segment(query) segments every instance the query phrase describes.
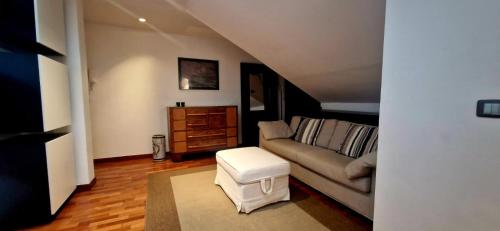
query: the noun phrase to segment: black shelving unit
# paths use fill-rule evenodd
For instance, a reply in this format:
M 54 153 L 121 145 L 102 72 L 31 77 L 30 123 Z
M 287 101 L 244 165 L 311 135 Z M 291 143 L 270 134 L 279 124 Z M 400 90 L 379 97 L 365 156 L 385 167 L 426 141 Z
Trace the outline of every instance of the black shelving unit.
M 57 214 L 51 206 L 50 184 L 47 147 L 47 143 L 62 138 L 69 140 L 73 138 L 67 136 L 71 131 L 70 125 L 66 125 L 50 130 L 44 129 L 43 99 L 41 90 L 40 57 L 49 58 L 56 60 L 64 60 L 64 55 L 37 40 L 35 8 L 35 0 L 1 0 L 0 5 L 0 156 L 0 230 L 12 230 L 50 221 Z M 44 4 L 52 4 L 52 1 L 38 1 Z M 69 151 L 66 155 L 74 155 Z

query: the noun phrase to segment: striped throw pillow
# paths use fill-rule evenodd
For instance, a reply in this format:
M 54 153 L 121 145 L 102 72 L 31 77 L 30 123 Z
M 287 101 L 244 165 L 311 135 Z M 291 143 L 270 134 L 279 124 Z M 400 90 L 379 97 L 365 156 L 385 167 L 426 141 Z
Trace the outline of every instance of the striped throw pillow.
M 357 124 L 352 124 L 349 129 L 346 137 L 342 145 L 340 152 L 342 154 L 352 158 L 358 158 L 367 153 L 372 149 L 376 148 L 376 141 L 378 136 L 377 127 L 370 126 Z M 371 136 L 375 135 L 375 137 Z
M 372 133 L 369 140 L 368 141 L 363 152 L 363 155 L 373 152 L 376 152 L 378 148 L 378 127 L 376 127 Z
M 316 119 L 304 118 L 301 122 L 297 130 L 295 137 L 295 141 L 310 145 L 314 143 L 317 136 L 324 121 L 323 119 Z

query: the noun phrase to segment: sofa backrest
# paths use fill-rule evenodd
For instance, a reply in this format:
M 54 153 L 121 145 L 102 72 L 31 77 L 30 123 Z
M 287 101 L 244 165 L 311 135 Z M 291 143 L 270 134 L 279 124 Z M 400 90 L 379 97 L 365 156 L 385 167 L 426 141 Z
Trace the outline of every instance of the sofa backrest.
M 344 144 L 351 127 L 357 127 L 359 124 L 341 120 L 333 119 L 324 119 L 318 129 L 315 133 L 314 142 L 308 142 L 308 144 L 332 150 L 338 153 L 341 153 Z M 371 135 L 367 136 L 361 140 L 357 139 L 355 143 L 363 142 L 364 145 L 369 145 L 369 147 L 364 149 L 363 153 L 360 153 L 359 156 L 366 154 L 368 150 L 376 150 L 377 148 L 376 144 L 378 136 L 375 135 L 378 131 L 378 128 L 373 131 L 374 136 Z M 308 121 L 309 119 L 305 120 L 299 116 L 294 116 L 290 125 L 290 127 L 295 127 L 303 126 L 303 123 L 301 126 L 301 121 Z M 374 127 L 370 125 L 364 125 L 362 126 Z

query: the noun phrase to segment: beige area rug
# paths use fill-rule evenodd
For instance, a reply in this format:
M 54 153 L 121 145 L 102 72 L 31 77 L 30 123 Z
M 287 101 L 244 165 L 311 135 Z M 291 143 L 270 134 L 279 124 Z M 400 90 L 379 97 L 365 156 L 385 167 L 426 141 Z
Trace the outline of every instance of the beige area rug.
M 146 230 L 150 231 L 163 230 L 363 230 L 345 219 L 339 219 L 331 208 L 310 197 L 299 189 L 291 187 L 291 201 L 272 204 L 256 210 L 249 214 L 238 213 L 234 205 L 221 188 L 214 184 L 215 173 L 215 166 L 209 166 L 183 170 L 163 172 L 152 174 L 148 177 L 148 193 L 146 209 Z

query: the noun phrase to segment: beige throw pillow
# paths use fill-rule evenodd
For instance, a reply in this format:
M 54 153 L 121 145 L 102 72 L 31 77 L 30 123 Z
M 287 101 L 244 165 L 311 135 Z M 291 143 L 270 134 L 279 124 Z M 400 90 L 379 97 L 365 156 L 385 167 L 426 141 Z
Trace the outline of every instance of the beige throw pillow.
M 325 119 L 324 122 L 321 127 L 314 144 L 315 146 L 319 146 L 324 148 L 328 148 L 328 146 L 333 134 L 337 123 L 337 119 Z
M 299 126 L 302 119 L 302 117 L 300 116 L 293 116 L 291 120 L 289 128 L 290 127 L 294 133 L 296 132 Z
M 287 138 L 292 137 L 294 133 L 290 127 L 284 122 L 284 121 L 281 120 L 277 121 L 259 121 L 258 126 L 262 132 L 263 135 L 266 140 L 282 138 Z
M 340 152 L 343 143 L 346 137 L 350 127 L 352 123 L 347 121 L 337 121 L 334 131 L 329 143 L 328 148 L 337 152 Z
M 370 175 L 373 168 L 376 168 L 377 154 L 377 152 L 373 152 L 364 155 L 357 159 L 349 163 L 345 168 L 345 172 L 346 174 L 349 179 L 354 179 Z

